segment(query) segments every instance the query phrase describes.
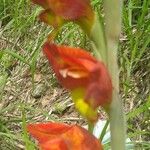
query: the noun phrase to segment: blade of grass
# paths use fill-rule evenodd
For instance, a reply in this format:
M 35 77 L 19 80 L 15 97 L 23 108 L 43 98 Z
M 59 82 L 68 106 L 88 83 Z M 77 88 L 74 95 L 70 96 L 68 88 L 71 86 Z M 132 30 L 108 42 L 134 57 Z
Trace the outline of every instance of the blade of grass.
M 35 146 L 34 145 L 29 139 L 28 133 L 27 130 L 26 118 L 26 114 L 23 106 L 21 106 L 22 114 L 22 123 L 23 135 L 23 139 L 25 143 L 26 150 L 35 150 Z
M 109 123 L 108 119 L 105 124 L 105 126 L 104 126 L 99 139 L 101 140 L 99 141 L 103 141 L 103 139 L 106 133 L 107 128 L 108 128 Z
M 2 50 L 4 54 L 5 53 L 6 53 L 10 55 L 24 63 L 30 66 L 29 62 L 22 56 L 16 53 L 11 50 L 7 50 L 9 49 L 5 50 Z

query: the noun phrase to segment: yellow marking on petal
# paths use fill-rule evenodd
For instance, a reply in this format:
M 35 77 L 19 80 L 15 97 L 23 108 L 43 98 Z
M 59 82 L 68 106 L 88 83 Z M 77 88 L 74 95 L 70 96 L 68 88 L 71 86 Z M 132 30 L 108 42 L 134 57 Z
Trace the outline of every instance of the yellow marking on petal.
M 93 110 L 87 103 L 85 103 L 83 99 L 79 99 L 75 101 L 75 106 L 77 110 L 81 113 L 81 115 L 85 117 L 89 120 L 95 120 L 97 117 L 97 110 Z
M 72 98 L 75 104 L 76 109 L 80 112 L 79 113 L 90 121 L 96 121 L 97 119 L 97 109 L 94 110 L 91 106 L 84 101 L 85 89 L 81 88 L 77 88 L 79 89 L 76 89 L 71 92 Z

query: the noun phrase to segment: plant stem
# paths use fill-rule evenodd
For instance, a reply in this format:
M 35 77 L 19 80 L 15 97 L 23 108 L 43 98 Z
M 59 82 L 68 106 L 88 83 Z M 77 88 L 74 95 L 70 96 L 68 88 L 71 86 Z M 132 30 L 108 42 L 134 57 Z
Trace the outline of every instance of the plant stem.
M 122 102 L 119 96 L 119 72 L 118 65 L 117 60 L 118 62 L 117 56 L 118 42 L 118 38 L 120 34 L 121 28 L 121 23 L 122 5 L 122 1 L 120 0 L 106 0 L 104 1 L 105 17 L 105 21 L 106 25 L 105 26 L 105 30 L 107 45 L 107 59 L 109 71 L 111 75 L 112 79 L 113 88 L 112 103 L 110 107 L 110 120 L 111 140 L 111 150 L 125 150 L 125 139 L 126 135 L 125 128 L 125 119 L 123 111 Z
M 95 22 L 93 26 L 90 39 L 92 40 L 92 46 L 94 51 L 97 58 L 97 59 L 102 60 L 106 65 L 107 63 L 107 61 L 106 56 L 107 58 L 106 54 L 107 56 L 106 43 L 104 29 L 103 23 L 102 19 L 96 11 L 95 16 Z
M 92 134 L 93 134 L 94 126 L 94 124 L 90 122 L 88 124 L 88 131 Z

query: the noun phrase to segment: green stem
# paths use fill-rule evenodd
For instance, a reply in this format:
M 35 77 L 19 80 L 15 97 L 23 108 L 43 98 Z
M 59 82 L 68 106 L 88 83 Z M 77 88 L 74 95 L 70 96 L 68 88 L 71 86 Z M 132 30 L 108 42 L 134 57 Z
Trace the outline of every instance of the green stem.
M 101 18 L 98 13 L 95 13 L 95 22 L 92 29 L 90 38 L 92 41 L 92 46 L 94 51 L 97 58 L 97 59 L 102 60 L 106 65 L 107 63 L 107 52 L 105 35 L 104 30 L 103 22 Z
M 92 134 L 93 134 L 94 126 L 94 124 L 89 122 L 88 125 L 88 131 Z
M 110 110 L 110 122 L 111 138 L 111 146 L 112 150 L 125 150 L 125 141 L 126 137 L 125 130 L 126 130 L 125 123 L 125 119 L 123 109 L 122 103 L 119 96 L 118 92 L 115 90 L 114 89 L 113 95 L 113 99 Z
M 100 17 L 96 14 L 96 20 L 91 33 L 91 39 L 93 42 L 93 48 L 95 52 L 97 58 L 105 63 L 109 70 L 110 75 L 111 75 L 113 87 L 112 102 L 109 111 L 110 120 L 111 140 L 111 150 L 125 150 L 126 129 L 125 123 L 125 119 L 122 104 L 122 102 L 119 96 L 119 75 L 118 62 L 117 64 L 118 59 L 117 55 L 118 45 L 118 39 L 120 34 L 121 28 L 122 5 L 122 0 L 105 0 L 104 3 L 105 19 L 104 17 L 105 26 L 103 26 L 103 22 Z M 89 125 L 89 129 L 91 132 L 91 128 Z M 103 135 L 100 137 L 103 138 Z
M 111 140 L 111 150 L 125 150 L 126 129 L 125 124 L 125 119 L 122 104 L 122 102 L 119 96 L 119 72 L 117 60 L 118 40 L 119 35 L 120 35 L 121 28 L 121 24 L 122 4 L 122 0 L 106 0 L 104 1 L 105 17 L 105 21 L 106 25 L 105 26 L 105 30 L 107 45 L 107 50 L 108 68 L 112 78 L 113 89 L 112 102 L 110 108 L 110 120 Z

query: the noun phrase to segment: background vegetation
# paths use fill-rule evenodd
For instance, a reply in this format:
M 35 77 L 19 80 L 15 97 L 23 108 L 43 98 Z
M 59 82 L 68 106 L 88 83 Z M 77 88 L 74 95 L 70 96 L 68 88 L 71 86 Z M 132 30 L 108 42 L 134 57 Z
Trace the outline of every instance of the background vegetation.
M 0 150 L 17 150 L 26 149 L 34 145 L 29 144 L 28 137 L 25 128 L 26 122 L 48 121 L 52 120 L 70 123 L 78 123 L 82 125 L 87 123 L 75 112 L 67 90 L 62 89 L 55 79 L 54 75 L 41 51 L 42 45 L 47 35 L 53 29 L 38 21 L 37 16 L 40 10 L 40 8 L 31 4 L 30 0 L 0 0 Z M 150 149 L 150 120 L 149 116 L 150 112 L 150 2 L 147 0 L 126 0 L 124 3 L 122 32 L 120 40 L 118 60 L 120 68 L 120 78 L 121 96 L 124 102 L 124 107 L 126 114 L 128 136 L 136 146 L 135 149 L 144 150 Z M 56 40 L 57 43 L 66 44 L 84 48 L 88 50 L 91 49 L 88 38 L 86 36 L 77 25 L 70 23 L 63 27 L 62 31 L 58 36 Z M 102 2 L 101 0 L 92 0 L 93 9 L 103 11 Z M 107 117 L 102 113 L 103 119 Z

